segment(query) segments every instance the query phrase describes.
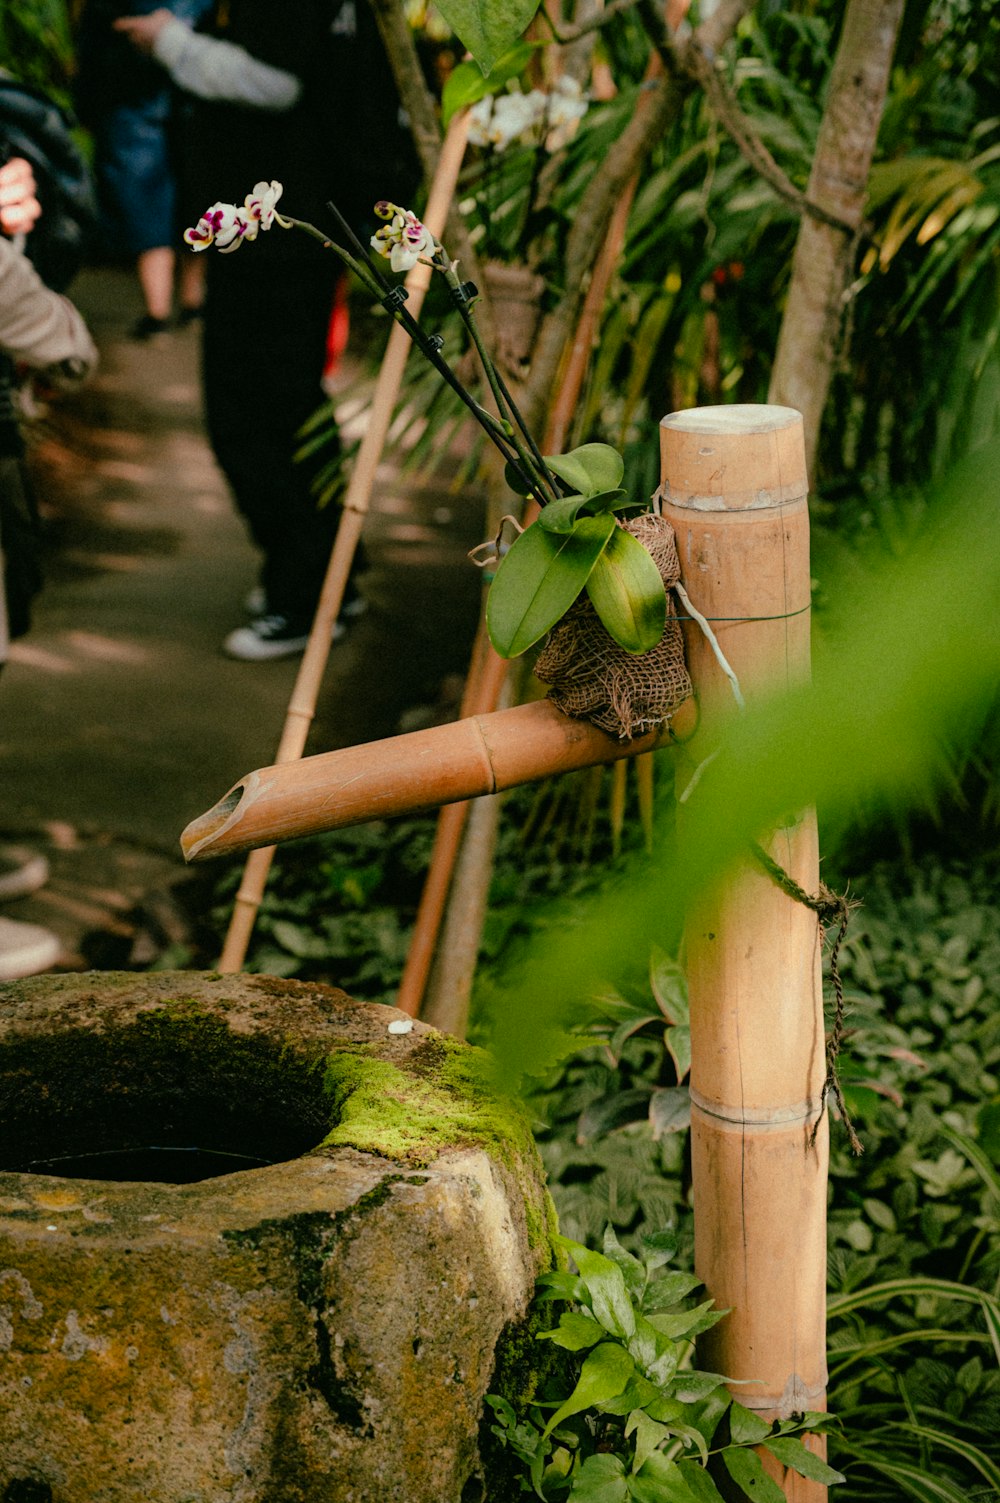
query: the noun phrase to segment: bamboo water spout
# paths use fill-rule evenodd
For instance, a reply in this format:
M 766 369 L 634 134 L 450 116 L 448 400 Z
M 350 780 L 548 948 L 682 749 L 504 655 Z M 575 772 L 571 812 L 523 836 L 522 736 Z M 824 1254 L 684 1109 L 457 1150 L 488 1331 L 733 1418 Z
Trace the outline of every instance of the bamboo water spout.
M 446 804 L 490 794 L 555 774 L 616 761 L 691 735 L 697 717 L 692 700 L 681 706 L 671 722 L 641 738 L 623 744 L 585 722 L 569 718 L 544 700 L 435 727 L 253 771 L 238 782 L 214 807 L 191 822 L 180 836 L 184 857 L 192 863 L 373 820 L 421 812 Z

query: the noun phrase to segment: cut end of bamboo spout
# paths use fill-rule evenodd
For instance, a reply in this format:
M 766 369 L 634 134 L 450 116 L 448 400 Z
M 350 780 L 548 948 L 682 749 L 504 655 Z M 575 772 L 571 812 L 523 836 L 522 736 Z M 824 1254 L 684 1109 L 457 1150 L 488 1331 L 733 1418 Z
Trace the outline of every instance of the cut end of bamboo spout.
M 251 774 L 230 789 L 216 805 L 190 822 L 183 831 L 180 838 L 180 844 L 185 861 L 189 863 L 197 861 L 200 854 L 222 834 L 236 816 L 243 802 L 250 780 L 257 774 Z M 205 851 L 206 856 L 211 856 L 214 851 Z

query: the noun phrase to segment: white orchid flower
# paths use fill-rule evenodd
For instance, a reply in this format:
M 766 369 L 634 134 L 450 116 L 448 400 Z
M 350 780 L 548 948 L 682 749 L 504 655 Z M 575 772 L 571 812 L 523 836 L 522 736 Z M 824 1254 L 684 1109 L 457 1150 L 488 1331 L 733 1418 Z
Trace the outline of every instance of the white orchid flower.
M 250 220 L 245 209 L 231 204 L 217 202 L 211 206 L 199 220 L 197 226 L 184 230 L 183 239 L 196 251 L 205 250 L 214 243 L 221 252 L 231 252 L 237 249 L 244 238 L 255 239 L 258 227 L 257 222 Z
M 548 101 L 547 110 L 547 123 L 553 130 L 573 124 L 586 113 L 589 101 L 578 82 L 573 77 L 565 76 L 558 80 Z
M 290 228 L 292 223 L 277 213 L 275 206 L 283 191 L 283 184 L 273 179 L 270 183 L 262 181 L 257 183 L 245 200 L 245 208 L 249 216 L 259 224 L 259 228 L 264 231 L 269 230 L 276 221 L 283 228 Z
M 504 94 L 479 100 L 470 113 L 469 141 L 474 145 L 502 150 L 515 141 L 522 138 L 539 125 L 545 115 L 546 97 L 538 89 L 525 93 L 516 89 Z
M 197 225 L 184 231 L 184 241 L 196 251 L 204 250 L 214 244 L 223 253 L 235 251 L 243 241 L 255 241 L 259 232 L 269 230 L 275 222 L 284 228 L 292 228 L 292 222 L 278 214 L 275 206 L 283 191 L 282 183 L 260 181 L 246 197 L 243 206 L 220 202 L 213 204 L 199 220 Z
M 375 208 L 376 215 L 388 221 L 371 238 L 371 247 L 388 258 L 393 272 L 408 272 L 421 258 L 432 259 L 438 249 L 438 242 L 413 212 L 382 200 Z

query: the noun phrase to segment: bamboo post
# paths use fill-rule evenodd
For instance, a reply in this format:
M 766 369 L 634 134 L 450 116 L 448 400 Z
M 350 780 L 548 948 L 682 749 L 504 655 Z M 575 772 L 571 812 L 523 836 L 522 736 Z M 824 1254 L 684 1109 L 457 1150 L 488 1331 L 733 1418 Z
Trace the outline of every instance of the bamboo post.
M 691 1087 L 696 1269 L 716 1303 L 732 1312 L 700 1341 L 702 1365 L 748 1383 L 736 1389 L 740 1402 L 771 1419 L 825 1406 L 825 1337 L 827 1130 L 824 1118 L 812 1146 L 825 1070 L 820 944 L 816 914 L 784 894 L 749 858 L 689 914 L 686 936 L 692 1039 Z M 808 678 L 810 581 L 806 468 L 801 415 L 786 407 L 733 405 L 673 413 L 660 424 L 664 513 L 676 530 L 683 584 L 694 606 L 707 618 L 747 700 Z M 691 621 L 685 625 L 688 662 L 699 699 L 699 729 L 682 754 L 681 787 L 710 750 L 716 729 L 735 709 L 731 687 L 702 631 Z M 815 812 L 807 809 L 760 841 L 809 894 L 819 886 Z M 821 1503 L 827 1489 L 780 1469 L 769 1456 L 764 1463 L 783 1483 L 789 1503 Z
M 355 462 L 306 649 L 294 685 L 275 761 L 292 762 L 301 758 L 309 732 L 347 582 L 370 503 L 371 494 L 412 342 L 403 328 L 394 321 L 375 387 L 369 421 Z M 237 973 L 242 968 L 274 856 L 274 847 L 254 850 L 246 862 L 218 967 L 221 973 Z M 459 111 L 451 121 L 443 142 L 425 213 L 425 223 L 436 237 L 443 233 L 465 151 L 469 111 Z M 433 273 L 429 266 L 419 262 L 405 278 L 409 311 L 417 318 Z

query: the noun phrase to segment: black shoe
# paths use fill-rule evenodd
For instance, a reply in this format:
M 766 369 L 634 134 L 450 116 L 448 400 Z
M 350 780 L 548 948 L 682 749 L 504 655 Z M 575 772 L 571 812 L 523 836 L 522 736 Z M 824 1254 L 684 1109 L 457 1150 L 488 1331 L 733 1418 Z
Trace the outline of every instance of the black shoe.
M 200 320 L 203 315 L 202 305 L 191 307 L 182 307 L 178 310 L 175 321 L 177 329 L 183 329 Z
M 156 336 L 169 332 L 171 325 L 169 319 L 155 317 L 147 313 L 134 325 L 129 335 L 134 341 L 145 342 Z
M 223 642 L 223 650 L 229 656 L 245 661 L 264 661 L 302 653 L 309 640 L 309 622 L 295 619 L 273 612 L 231 632 Z

